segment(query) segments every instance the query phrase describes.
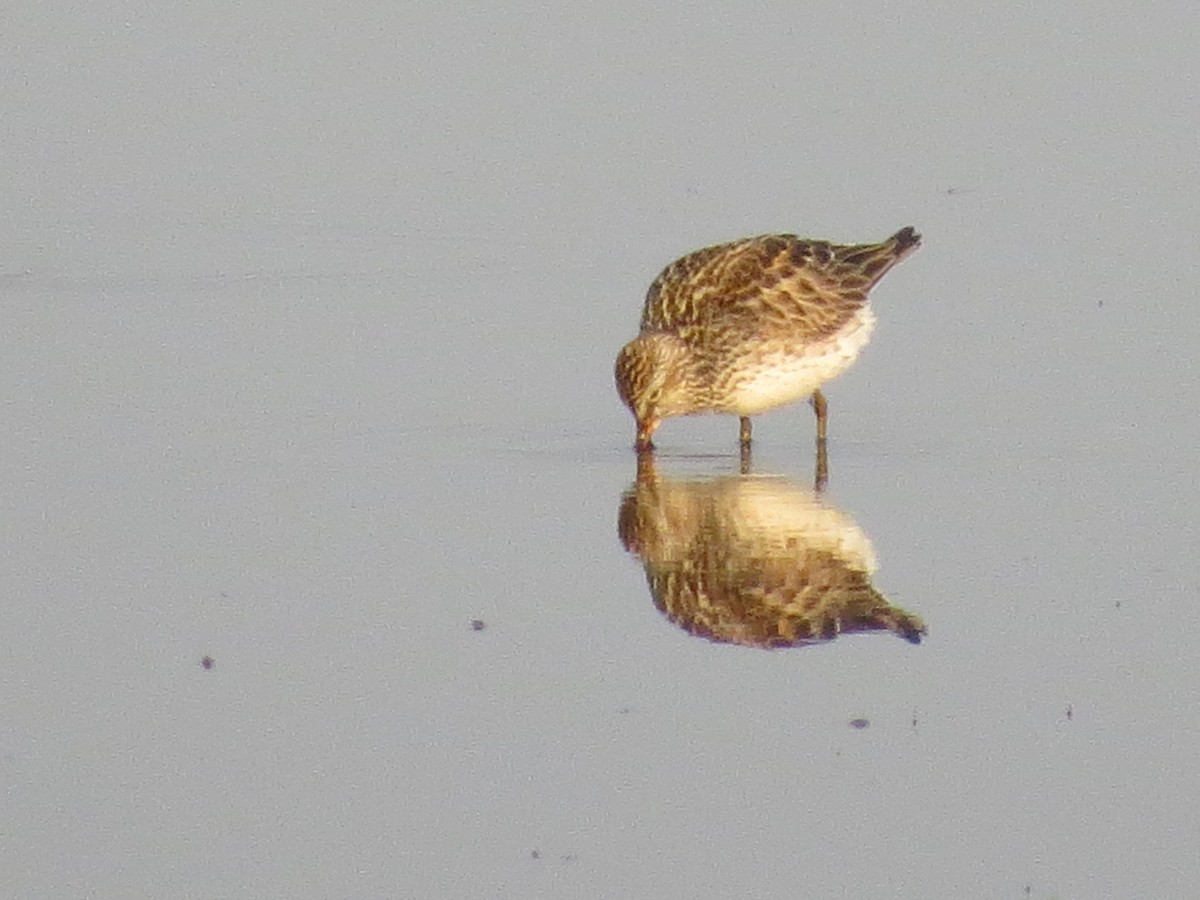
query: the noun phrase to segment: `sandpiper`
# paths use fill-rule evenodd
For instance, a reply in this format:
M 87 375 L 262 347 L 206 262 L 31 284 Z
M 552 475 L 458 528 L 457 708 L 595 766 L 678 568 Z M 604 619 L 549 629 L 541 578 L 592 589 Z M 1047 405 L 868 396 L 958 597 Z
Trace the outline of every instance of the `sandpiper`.
M 809 396 L 817 417 L 817 442 L 823 445 L 827 431 L 827 404 L 820 387 L 850 366 L 868 341 L 876 321 L 868 303 L 868 292 L 890 268 L 920 246 L 921 236 L 907 226 L 879 244 L 843 245 L 785 234 L 759 236 L 697 250 L 670 264 L 653 282 L 646 297 L 639 336 L 625 346 L 617 357 L 615 373 L 618 393 L 637 421 L 637 449 L 652 450 L 652 436 L 664 417 L 710 412 L 738 414 L 742 448 L 751 444 L 751 415 Z

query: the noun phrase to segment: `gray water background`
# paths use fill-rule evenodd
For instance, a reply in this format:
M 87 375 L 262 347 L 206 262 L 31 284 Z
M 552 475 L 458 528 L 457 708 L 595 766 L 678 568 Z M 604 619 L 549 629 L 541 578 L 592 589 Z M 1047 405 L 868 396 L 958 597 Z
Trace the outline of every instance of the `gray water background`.
M 874 3 L 536 6 L 532 4 L 28 5 L 3 13 L 0 148 L 0 529 L 0 895 L 15 897 L 641 897 L 1182 898 L 1200 891 L 1197 479 L 1198 8 L 1072 3 L 1044 7 Z M 830 503 L 855 519 L 879 553 L 878 588 L 929 623 L 922 646 L 874 634 L 776 652 L 706 643 L 674 627 L 652 606 L 641 567 L 617 542 L 616 510 L 634 475 L 633 424 L 611 389 L 611 358 L 635 330 L 646 285 L 671 258 L 708 243 L 771 230 L 850 241 L 879 239 L 911 223 L 926 243 L 874 291 L 878 332 L 857 366 L 831 386 Z M 736 472 L 735 420 L 703 417 L 664 425 L 660 467 L 678 475 Z M 755 468 L 803 484 L 811 479 L 812 413 L 797 405 L 757 422 Z

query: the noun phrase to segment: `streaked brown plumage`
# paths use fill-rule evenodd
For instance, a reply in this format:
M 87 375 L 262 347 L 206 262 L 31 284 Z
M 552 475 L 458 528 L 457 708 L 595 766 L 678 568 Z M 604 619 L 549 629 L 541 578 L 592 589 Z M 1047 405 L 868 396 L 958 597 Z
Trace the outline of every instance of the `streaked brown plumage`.
M 620 350 L 615 371 L 618 392 L 637 421 L 637 448 L 652 449 L 652 435 L 664 417 L 709 412 L 734 413 L 741 417 L 741 442 L 747 446 L 751 441 L 750 415 L 809 396 L 818 417 L 818 441 L 826 439 L 826 403 L 819 386 L 847 369 L 869 339 L 875 320 L 868 303 L 868 292 L 891 267 L 920 246 L 920 235 L 908 226 L 880 244 L 842 245 L 788 235 L 764 235 L 698 250 L 669 265 L 652 283 L 645 301 L 639 336 Z
M 672 622 L 692 634 L 717 641 L 772 649 L 828 639 L 849 632 L 889 631 L 918 644 L 927 629 L 920 617 L 890 603 L 873 585 L 876 558 L 868 537 L 848 515 L 828 505 L 818 495 L 783 478 L 746 476 L 682 479 L 658 476 L 651 453 L 640 456 L 637 482 L 623 497 L 617 521 L 622 545 L 642 561 L 653 602 Z

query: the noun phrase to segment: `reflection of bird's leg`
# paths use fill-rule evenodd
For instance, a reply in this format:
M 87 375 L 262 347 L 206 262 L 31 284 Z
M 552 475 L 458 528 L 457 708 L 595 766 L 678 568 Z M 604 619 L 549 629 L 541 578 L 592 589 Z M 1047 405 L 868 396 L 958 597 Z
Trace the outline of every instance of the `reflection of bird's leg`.
M 819 438 L 817 442 L 815 483 L 815 491 L 819 493 L 823 491 L 826 487 L 828 482 L 828 472 L 827 443 L 824 438 Z
M 639 449 L 637 456 L 637 478 L 639 483 L 653 482 L 658 479 L 655 464 L 655 454 L 652 445 L 649 449 Z
M 750 474 L 751 468 L 751 459 L 752 455 L 751 446 L 747 443 L 742 443 L 740 450 L 740 466 L 739 471 L 741 475 L 746 475 Z
M 752 440 L 752 427 L 750 417 L 743 415 L 740 419 L 740 428 L 739 437 L 741 445 L 744 450 L 749 448 Z
M 819 443 L 824 442 L 827 436 L 827 403 L 826 399 L 821 391 L 817 388 L 812 395 L 810 401 L 817 418 L 817 439 Z

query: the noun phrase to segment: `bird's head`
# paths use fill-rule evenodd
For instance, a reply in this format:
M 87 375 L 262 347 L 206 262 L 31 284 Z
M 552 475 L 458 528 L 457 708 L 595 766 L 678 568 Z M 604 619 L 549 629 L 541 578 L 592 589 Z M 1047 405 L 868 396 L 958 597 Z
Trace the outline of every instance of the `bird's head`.
M 641 335 L 623 347 L 616 360 L 615 377 L 618 394 L 637 420 L 639 448 L 648 449 L 652 446 L 651 436 L 663 417 L 690 412 L 686 389 L 686 374 L 687 348 L 677 336 L 659 332 L 652 332 Z

